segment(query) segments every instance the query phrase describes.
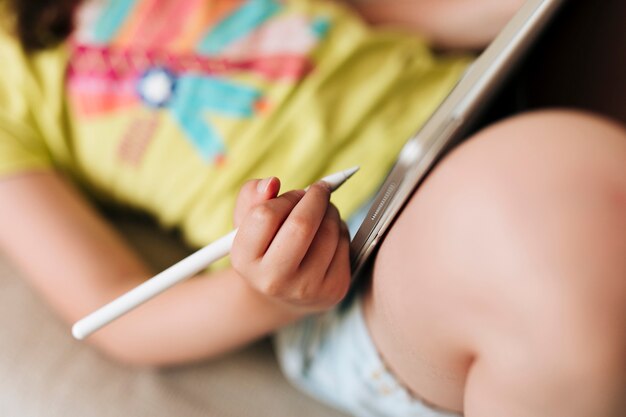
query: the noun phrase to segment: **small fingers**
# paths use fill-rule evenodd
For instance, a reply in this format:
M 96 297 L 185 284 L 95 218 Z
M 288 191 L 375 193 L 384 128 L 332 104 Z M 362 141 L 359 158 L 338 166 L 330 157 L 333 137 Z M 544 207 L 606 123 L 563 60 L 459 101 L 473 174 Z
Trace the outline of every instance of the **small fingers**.
M 307 261 L 312 260 L 306 265 L 301 267 L 297 279 L 289 283 L 289 302 L 314 311 L 322 311 L 334 306 L 344 298 L 348 291 L 351 277 L 349 253 L 349 233 L 343 223 L 336 224 L 337 233 L 333 238 L 333 242 L 326 242 L 331 249 L 324 248 L 325 253 L 316 259 L 320 262 L 315 262 L 315 257 L 310 251 L 307 255 Z M 308 258 L 309 254 L 313 255 Z
M 320 292 L 325 294 L 325 299 L 328 303 L 327 308 L 332 307 L 343 299 L 349 291 L 351 280 L 350 249 L 350 237 L 348 229 L 344 222 L 342 223 L 341 234 L 333 259 L 331 261 L 321 286 Z
M 244 265 L 248 263 L 257 261 L 264 256 L 269 246 L 272 242 L 278 230 L 304 195 L 304 191 L 300 190 L 294 190 L 283 194 L 280 196 L 252 208 L 241 224 L 237 233 L 231 255 L 231 259 L 235 267 Z
M 245 217 L 239 229 L 231 255 L 232 264 L 260 292 L 293 307 L 310 311 L 320 311 L 336 304 L 345 296 L 350 282 L 349 235 L 336 207 L 329 203 L 330 191 L 326 185 L 318 183 L 311 186 L 306 193 L 302 190 L 292 191 L 253 207 Z
M 234 223 L 237 228 L 241 224 L 244 218 L 251 209 L 259 204 L 276 197 L 280 189 L 280 180 L 276 176 L 263 179 L 256 179 L 248 181 L 243 185 L 237 197 L 237 200 L 234 212 Z
M 262 262 L 278 266 L 284 273 L 295 272 L 301 263 L 309 249 L 326 214 L 330 197 L 330 191 L 327 185 L 321 183 L 317 183 L 312 185 L 287 217 L 269 246 Z
M 332 260 L 337 248 L 341 234 L 341 221 L 339 213 L 336 207 L 332 204 L 328 206 L 324 217 L 310 246 L 299 267 L 300 270 L 305 271 L 313 268 L 325 271 L 327 270 Z

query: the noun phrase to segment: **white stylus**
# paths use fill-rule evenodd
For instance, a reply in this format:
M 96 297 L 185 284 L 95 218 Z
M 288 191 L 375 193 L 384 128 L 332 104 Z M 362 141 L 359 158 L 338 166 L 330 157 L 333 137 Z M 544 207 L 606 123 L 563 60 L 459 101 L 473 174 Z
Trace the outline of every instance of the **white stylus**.
M 213 263 L 229 254 L 238 229 L 236 229 L 194 253 L 102 307 L 75 323 L 72 328 L 72 333 L 75 338 L 81 340 L 121 316 L 176 284 L 198 273 Z M 360 168 L 355 167 L 350 169 L 324 177 L 320 180 L 330 185 L 331 192 L 338 188 Z

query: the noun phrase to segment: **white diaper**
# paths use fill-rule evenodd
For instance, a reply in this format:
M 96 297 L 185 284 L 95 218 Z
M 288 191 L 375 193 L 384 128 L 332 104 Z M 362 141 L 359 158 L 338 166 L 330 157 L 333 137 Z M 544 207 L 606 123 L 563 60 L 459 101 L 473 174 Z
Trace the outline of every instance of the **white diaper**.
M 360 417 L 452 417 L 457 415 L 433 409 L 411 395 L 386 368 L 379 355 L 370 336 L 363 317 L 360 299 L 357 295 L 347 305 L 324 314 L 306 319 L 281 330 L 274 338 L 279 362 L 286 376 L 299 388 L 320 400 L 347 413 Z

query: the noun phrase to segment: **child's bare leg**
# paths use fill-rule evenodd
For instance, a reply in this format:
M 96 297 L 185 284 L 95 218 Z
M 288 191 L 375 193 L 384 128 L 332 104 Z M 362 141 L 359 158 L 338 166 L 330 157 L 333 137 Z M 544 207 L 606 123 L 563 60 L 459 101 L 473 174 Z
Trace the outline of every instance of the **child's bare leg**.
M 584 114 L 552 111 L 517 117 L 481 132 L 446 158 L 414 197 L 386 239 L 375 263 L 372 286 L 365 296 L 366 319 L 381 354 L 390 367 L 415 394 L 442 407 L 465 412 L 467 417 L 614 417 L 626 415 L 626 132 L 611 123 Z

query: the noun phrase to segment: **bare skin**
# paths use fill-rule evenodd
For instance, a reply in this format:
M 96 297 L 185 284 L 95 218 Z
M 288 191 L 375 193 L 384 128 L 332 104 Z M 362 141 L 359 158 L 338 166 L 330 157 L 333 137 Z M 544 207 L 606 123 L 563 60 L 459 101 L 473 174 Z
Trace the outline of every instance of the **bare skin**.
M 525 0 L 371 0 L 341 0 L 352 6 L 371 24 L 403 28 L 415 32 L 429 40 L 435 46 L 448 49 L 480 49 L 489 43 L 499 32 L 519 7 L 523 4 Z
M 388 365 L 412 391 L 429 402 L 449 410 L 464 411 L 467 417 L 622 416 L 626 411 L 622 402 L 626 381 L 626 132 L 610 122 L 579 113 L 547 112 L 516 118 L 483 131 L 447 157 L 418 191 L 386 239 L 376 260 L 371 290 L 365 295 L 366 318 L 375 342 Z
M 234 252 L 236 261 L 244 246 L 250 265 L 258 259 L 258 252 L 250 247 L 246 236 L 254 236 L 261 246 L 278 231 L 272 227 L 282 226 L 284 231 L 296 235 L 283 238 L 303 242 L 301 247 L 291 246 L 292 251 L 300 248 L 300 259 L 291 254 L 291 264 L 298 272 L 289 269 L 278 275 L 265 273 L 265 268 L 276 270 L 275 263 L 285 266 L 280 251 L 268 266 L 255 264 L 242 269 L 256 273 L 247 282 L 232 268 L 182 283 L 93 335 L 88 341 L 106 354 L 122 362 L 146 365 L 168 365 L 202 359 L 235 349 L 307 314 L 332 307 L 345 295 L 349 284 L 348 237 L 335 207 L 329 205 L 329 191 L 324 185 L 314 185 L 303 199 L 303 191 L 293 191 L 276 198 L 280 183 L 273 178 L 261 192 L 256 191 L 259 180 L 251 181 L 243 187 L 235 217 L 236 224 L 242 221 Z M 152 273 L 111 227 L 66 180 L 55 172 L 39 172 L 0 180 L 0 249 L 13 259 L 33 287 L 69 324 L 150 277 Z M 256 205 L 269 200 L 262 210 L 250 210 Z M 248 222 L 243 219 L 242 211 L 250 214 Z M 264 234 L 259 233 L 262 226 L 268 226 Z M 328 274 L 339 278 L 326 280 Z
M 295 216 L 296 228 L 284 223 L 286 231 L 309 243 L 309 250 L 299 252 L 289 271 L 301 279 L 286 279 L 286 274 L 274 275 L 257 282 L 258 272 L 272 270 L 272 265 L 249 257 L 240 256 L 239 245 L 251 247 L 245 238 L 248 227 L 256 233 L 254 221 L 244 222 L 244 216 L 253 208 L 277 196 L 280 184 L 274 179 L 260 193 L 255 189 L 260 179 L 243 186 L 234 223 L 245 222 L 234 250 L 235 263 L 241 267 L 240 274 L 232 269 L 213 273 L 210 280 L 202 276 L 178 286 L 95 334 L 89 341 L 106 354 L 120 361 L 139 364 L 168 365 L 211 357 L 241 346 L 309 313 L 333 306 L 345 294 L 349 272 L 347 266 L 347 240 L 335 209 L 328 205 L 328 193 L 319 185 L 305 198 L 288 193 L 269 203 L 270 209 L 260 208 L 250 214 L 274 223 L 274 234 L 296 204 L 309 217 Z M 112 227 L 90 205 L 69 181 L 54 171 L 28 173 L 0 180 L 0 249 L 13 259 L 30 283 L 65 321 L 72 322 L 150 277 L 153 273 L 123 241 Z M 465 4 L 480 4 L 481 13 L 473 14 L 474 27 L 486 16 L 496 0 L 463 0 Z M 437 11 L 444 7 L 452 14 L 459 4 L 458 0 L 441 0 Z M 441 33 L 452 31 L 455 25 L 439 19 L 436 25 Z M 341 271 L 342 276 L 325 283 L 330 263 L 334 272 Z M 378 23 L 399 23 L 392 17 L 378 19 Z M 237 261 L 243 259 L 257 262 L 250 266 Z M 500 27 L 501 22 L 492 22 L 491 32 Z M 406 2 L 405 6 L 422 5 L 421 1 Z M 309 264 L 309 268 L 299 268 L 300 259 Z M 280 256 L 268 256 L 276 262 Z M 338 259 L 343 259 L 345 265 L 338 265 Z M 364 8 L 363 13 L 372 16 Z
M 469 417 L 513 416 L 617 417 L 626 413 L 619 396 L 626 386 L 626 291 L 625 287 L 626 207 L 626 134 L 612 124 L 586 115 L 555 112 L 523 117 L 484 131 L 446 159 L 413 199 L 383 245 L 374 269 L 372 289 L 365 296 L 366 318 L 377 347 L 393 371 L 418 396 L 442 408 L 464 412 Z M 172 289 L 97 334 L 89 341 L 114 359 L 134 364 L 165 365 L 207 358 L 237 348 L 307 314 L 330 308 L 344 296 L 349 280 L 346 232 L 323 184 L 316 185 L 308 192 L 290 191 L 279 196 L 278 180 L 252 181 L 243 187 L 234 219 L 241 229 L 233 250 L 234 268 L 196 278 Z M 56 172 L 46 170 L 0 180 L 0 248 L 16 262 L 33 288 L 69 323 L 146 279 L 152 273 L 70 183 Z M 440 45 L 466 47 L 453 18 L 425 20 L 437 27 L 418 30 Z M 401 0 L 390 2 L 386 18 L 380 0 L 358 6 L 363 15 L 379 23 L 399 23 Z M 443 13 L 441 8 L 470 7 L 473 13 L 496 1 L 421 1 L 403 5 Z M 474 14 L 463 23 L 484 30 L 470 45 L 481 45 L 501 27 L 502 18 L 487 29 L 484 15 Z M 420 26 L 417 12 L 406 24 Z

